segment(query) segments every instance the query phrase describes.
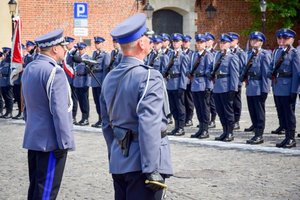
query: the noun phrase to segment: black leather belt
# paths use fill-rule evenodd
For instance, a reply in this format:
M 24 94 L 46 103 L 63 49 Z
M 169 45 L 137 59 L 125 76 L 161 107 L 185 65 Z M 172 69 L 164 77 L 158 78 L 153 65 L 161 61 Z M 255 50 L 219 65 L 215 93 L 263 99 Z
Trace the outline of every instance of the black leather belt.
M 261 77 L 254 75 L 249 75 L 249 80 L 262 80 L 262 77 Z
M 292 73 L 290 72 L 281 72 L 283 73 L 278 73 L 278 77 L 281 78 L 291 78 L 292 77 Z
M 194 77 L 204 77 L 205 75 L 206 74 L 196 73 L 195 72 Z
M 85 74 L 80 74 L 76 73 L 76 76 L 87 76 L 86 72 Z
M 181 76 L 181 74 L 179 73 L 177 74 L 170 74 L 170 78 L 177 78 Z
M 219 79 L 229 77 L 229 74 L 218 74 L 217 76 L 216 74 L 216 79 Z

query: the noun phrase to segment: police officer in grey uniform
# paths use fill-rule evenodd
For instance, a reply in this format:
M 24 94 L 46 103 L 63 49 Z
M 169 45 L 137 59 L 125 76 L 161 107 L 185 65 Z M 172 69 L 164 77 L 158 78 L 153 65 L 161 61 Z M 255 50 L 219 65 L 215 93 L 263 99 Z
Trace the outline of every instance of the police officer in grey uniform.
M 198 34 L 195 36 L 196 44 L 196 50 L 192 56 L 191 63 L 190 67 L 188 71 L 188 76 L 191 81 L 191 89 L 193 96 L 194 102 L 199 123 L 199 130 L 195 134 L 191 135 L 192 138 L 196 138 L 203 139 L 209 137 L 208 128 L 209 123 L 210 107 L 210 96 L 212 88 L 212 84 L 210 80 L 208 80 L 205 74 L 207 70 L 206 68 L 212 63 L 214 57 L 212 53 L 206 50 L 206 43 L 207 39 L 204 34 Z
M 295 106 L 297 95 L 299 91 L 300 84 L 300 80 L 299 76 L 300 72 L 300 57 L 299 53 L 292 45 L 294 41 L 296 34 L 293 30 L 284 28 L 277 31 L 276 34 L 277 38 L 281 41 L 283 47 L 274 54 L 274 59 L 272 59 L 271 69 L 272 71 L 269 76 L 272 80 L 272 86 L 274 97 L 277 102 L 277 109 L 278 115 L 281 115 L 283 126 L 285 130 L 285 139 L 281 142 L 276 144 L 276 147 L 285 148 L 291 148 L 296 146 L 295 133 L 296 127 Z
M 91 79 L 90 74 L 89 76 L 90 71 L 89 67 L 83 62 L 75 64 L 75 74 L 73 82 L 73 85 L 75 89 L 79 104 L 81 112 L 82 112 L 82 116 L 81 120 L 77 123 L 74 125 L 78 125 L 83 126 L 89 125 L 89 113 L 90 109 L 89 102 L 89 88 L 91 83 Z M 86 52 L 87 43 L 81 42 L 76 45 L 78 49 L 79 55 L 82 59 L 90 59 L 90 58 Z
M 268 78 L 268 74 L 270 71 L 271 54 L 268 50 L 262 49 L 262 46 L 265 41 L 265 36 L 262 32 L 255 31 L 250 34 L 249 37 L 251 48 L 248 52 L 243 53 L 242 58 L 242 72 L 240 77 L 240 81 L 245 83 L 248 108 L 250 116 L 253 126 L 255 135 L 250 139 L 245 142 L 248 144 L 259 144 L 264 142 L 263 135 L 265 127 L 265 102 L 269 93 L 271 84 L 270 80 Z
M 213 96 L 217 110 L 221 123 L 223 127 L 223 132 L 220 136 L 215 138 L 215 140 L 223 141 L 228 142 L 232 141 L 234 138 L 233 134 L 234 122 L 233 103 L 235 94 L 238 90 L 239 74 L 239 59 L 237 55 L 231 52 L 230 48 L 230 44 L 232 41 L 231 37 L 227 34 L 221 34 L 220 39 L 220 51 L 215 56 L 213 62 L 207 71 L 207 75 L 210 79 L 214 81 Z
M 210 113 L 211 113 L 209 125 L 208 127 L 211 128 L 215 128 L 216 126 L 215 120 L 217 115 L 216 107 L 215 104 L 213 96 L 213 91 L 211 91 L 210 100 Z M 205 35 L 207 39 L 206 44 L 206 51 L 208 52 L 212 52 L 210 53 L 215 54 L 218 52 L 213 48 L 216 46 L 213 46 L 215 41 L 215 36 L 211 33 L 209 32 L 205 32 Z
M 172 36 L 172 42 L 174 50 L 170 59 L 167 67 L 163 71 L 163 75 L 167 81 L 167 88 L 169 97 L 170 105 L 171 112 L 174 118 L 175 122 L 175 126 L 173 130 L 169 133 L 170 135 L 179 136 L 186 134 L 184 130 L 186 115 L 185 104 L 185 92 L 187 85 L 188 79 L 186 75 L 187 70 L 189 65 L 189 59 L 188 55 L 184 54 L 181 47 L 182 43 L 183 35 L 179 33 L 174 33 Z
M 22 93 L 24 97 L 25 107 L 24 113 L 26 124 L 23 144 L 23 148 L 28 149 L 28 157 L 29 179 L 30 183 L 28 191 L 28 199 L 56 199 L 60 186 L 64 170 L 68 150 L 74 150 L 74 139 L 72 131 L 72 105 L 71 94 L 68 82 L 63 69 L 57 64 L 64 59 L 65 52 L 63 32 L 62 28 L 48 33 L 35 39 L 35 41 L 41 49 L 41 53 L 36 60 L 32 61 L 24 70 L 22 78 Z
M 194 105 L 193 96 L 191 90 L 191 82 L 188 78 L 187 87 L 187 88 L 185 92 L 185 105 L 186 113 L 185 126 L 188 127 L 193 125 L 192 118 L 193 120 L 194 109 Z M 190 61 L 188 65 L 189 67 L 191 64 L 191 59 L 194 52 L 194 51 L 190 49 L 191 39 L 192 39 L 190 35 L 185 34 L 184 36 L 183 34 L 183 39 L 182 48 L 184 53 L 189 56 L 189 61 Z
M 101 127 L 102 120 L 101 117 L 100 104 L 99 99 L 101 92 L 102 83 L 106 75 L 109 71 L 110 58 L 110 54 L 103 49 L 103 43 L 105 40 L 104 38 L 99 36 L 95 36 L 94 39 L 95 46 L 96 50 L 93 52 L 92 59 L 96 61 L 98 63 L 95 65 L 93 65 L 92 70 L 95 76 L 91 78 L 91 84 L 94 102 L 96 106 L 96 110 L 98 115 L 98 121 L 94 124 L 92 124 L 92 127 L 99 128 Z
M 236 130 L 240 129 L 239 121 L 240 121 L 241 112 L 242 108 L 241 93 L 242 84 L 240 81 L 239 84 L 238 90 L 235 96 L 233 105 L 234 111 L 235 124 L 234 125 L 234 130 Z M 239 71 L 239 73 L 241 73 L 242 63 L 241 64 L 242 55 L 244 52 L 242 48 L 240 48 L 239 43 L 239 34 L 234 32 L 229 32 L 228 35 L 232 38 L 231 47 L 230 47 L 232 52 L 236 54 L 239 58 L 240 62 Z
M 166 186 L 164 182 L 166 178 L 173 174 L 172 170 L 168 140 L 166 136 L 167 122 L 166 116 L 167 112 L 164 108 L 166 94 L 163 77 L 159 72 L 151 67 L 143 65 L 143 60 L 150 50 L 150 45 L 146 27 L 146 16 L 142 13 L 131 16 L 112 30 L 111 35 L 118 40 L 121 46 L 123 57 L 119 65 L 109 73 L 103 83 L 102 93 L 100 99 L 103 124 L 102 129 L 108 147 L 109 169 L 112 174 L 116 200 L 139 199 L 148 200 L 161 199 L 162 195 L 162 191 Z
M 109 71 L 110 71 L 116 67 L 120 62 L 122 58 L 122 53 L 120 48 L 120 44 L 118 43 L 116 39 L 113 38 L 113 50 L 111 51 L 110 58 L 111 58 L 109 66 Z
M 3 47 L 2 49 L 4 54 L 4 59 L 1 61 L 0 66 L 0 86 L 2 93 L 3 98 L 5 103 L 6 112 L 5 113 L 1 118 L 7 119 L 12 118 L 13 102 L 13 87 L 10 83 L 11 63 L 11 48 L 7 47 Z

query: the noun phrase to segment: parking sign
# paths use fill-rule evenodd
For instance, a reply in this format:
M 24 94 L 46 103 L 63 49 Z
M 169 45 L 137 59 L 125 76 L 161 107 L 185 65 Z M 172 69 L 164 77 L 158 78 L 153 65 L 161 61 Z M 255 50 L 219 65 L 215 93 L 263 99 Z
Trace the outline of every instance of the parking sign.
M 74 3 L 74 19 L 87 19 L 88 17 L 88 3 L 82 2 L 78 3 Z

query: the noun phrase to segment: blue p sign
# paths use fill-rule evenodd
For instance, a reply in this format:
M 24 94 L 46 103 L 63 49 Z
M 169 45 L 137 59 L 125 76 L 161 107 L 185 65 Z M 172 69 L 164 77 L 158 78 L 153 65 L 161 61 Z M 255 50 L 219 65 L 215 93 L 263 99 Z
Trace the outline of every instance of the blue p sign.
M 88 4 L 86 3 L 74 3 L 74 18 L 77 19 L 87 19 L 88 17 Z

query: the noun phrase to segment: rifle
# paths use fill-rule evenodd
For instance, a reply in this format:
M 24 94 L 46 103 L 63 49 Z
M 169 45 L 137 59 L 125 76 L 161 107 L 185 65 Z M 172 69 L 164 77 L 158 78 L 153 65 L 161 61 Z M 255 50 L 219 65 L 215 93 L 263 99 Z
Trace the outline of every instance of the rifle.
M 210 74 L 210 80 L 214 80 L 215 79 L 215 75 L 219 68 L 222 62 L 224 57 L 226 54 L 227 53 L 222 53 L 222 54 L 218 61 L 214 66 L 213 72 Z
M 258 53 L 258 51 L 256 48 L 255 51 L 251 56 L 246 66 L 244 71 L 243 72 L 243 73 L 240 78 L 241 83 L 242 82 L 246 80 L 248 75 L 248 73 L 253 64 L 253 62 Z
M 111 58 L 110 62 L 108 66 L 109 71 L 113 70 L 112 69 L 112 64 L 113 64 L 115 60 L 119 50 L 117 49 L 112 50 L 114 51 L 114 54 Z
M 284 61 L 284 57 L 289 51 L 291 47 L 290 44 L 285 51 L 283 51 L 280 57 L 275 65 L 275 67 L 272 72 L 272 80 L 276 80 L 278 72 L 278 70 L 283 62 Z
M 178 57 L 178 52 L 177 50 L 176 54 L 174 54 L 171 60 L 168 65 L 167 69 L 163 76 L 165 78 L 167 78 L 169 74 L 170 69 L 171 69 L 174 64 L 175 58 Z
M 197 62 L 195 63 L 194 64 L 191 71 L 189 75 L 189 78 L 192 79 L 193 77 L 193 75 L 195 71 L 198 67 L 202 59 L 202 57 L 204 57 L 206 53 L 205 49 L 200 56 L 198 58 Z

